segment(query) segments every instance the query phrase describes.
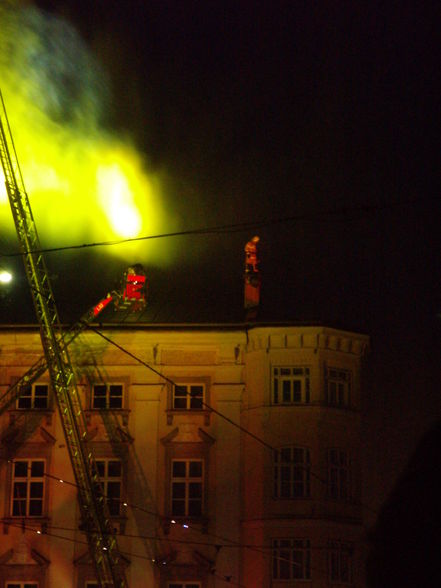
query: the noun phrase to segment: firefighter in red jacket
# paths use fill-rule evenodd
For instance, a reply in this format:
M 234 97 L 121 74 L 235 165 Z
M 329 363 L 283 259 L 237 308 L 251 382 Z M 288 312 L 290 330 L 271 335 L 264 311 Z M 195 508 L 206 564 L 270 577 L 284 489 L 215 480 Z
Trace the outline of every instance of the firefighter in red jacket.
M 123 291 L 121 299 L 119 303 L 119 307 L 124 307 L 128 304 L 134 303 L 136 309 L 141 308 L 145 306 L 146 298 L 146 275 L 142 265 L 140 264 L 136 264 L 133 266 L 129 267 L 124 275 Z
M 247 312 L 246 318 L 251 319 L 255 318 L 257 314 L 257 309 L 259 305 L 260 299 L 261 276 L 258 268 L 259 260 L 257 254 L 257 245 L 260 240 L 259 236 L 255 236 L 245 245 L 245 263 L 244 286 L 244 306 Z
M 245 261 L 246 269 L 245 267 L 246 272 L 258 272 L 257 264 L 259 263 L 257 256 L 257 245 L 260 240 L 259 236 L 255 236 L 246 244 L 245 249 L 246 257 Z

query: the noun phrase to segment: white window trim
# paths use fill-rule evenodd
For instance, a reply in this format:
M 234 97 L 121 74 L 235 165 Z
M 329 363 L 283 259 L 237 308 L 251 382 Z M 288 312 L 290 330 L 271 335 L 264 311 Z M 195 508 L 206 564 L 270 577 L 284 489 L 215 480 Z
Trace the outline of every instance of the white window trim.
M 348 451 L 338 448 L 329 448 L 327 451 L 327 497 L 332 500 L 342 501 L 347 502 L 351 500 L 351 487 L 352 483 L 351 476 L 352 469 L 350 456 Z M 332 463 L 331 458 L 332 452 L 336 452 L 338 463 Z M 346 479 L 342 480 L 342 474 L 343 470 L 346 474 Z M 332 489 L 334 482 L 337 490 L 335 493 Z M 341 457 L 344 456 L 345 463 L 341 463 Z
M 171 460 L 170 507 L 171 516 L 179 518 L 198 518 L 203 516 L 204 512 L 205 473 L 205 460 L 201 458 L 193 458 L 174 458 Z M 185 484 L 184 509 L 184 514 L 177 514 L 173 512 L 173 483 L 181 483 Z M 201 507 L 201 511 L 199 515 L 189 514 L 190 508 L 190 483 L 199 483 L 201 486 L 201 495 L 200 499 Z M 185 477 L 173 477 L 173 464 L 178 462 L 185 463 L 186 473 Z M 196 462 L 202 464 L 201 472 L 201 476 L 197 477 L 191 477 L 189 474 L 189 468 L 191 462 Z
M 20 518 L 41 518 L 45 516 L 46 481 L 45 476 L 47 464 L 45 459 L 21 457 L 12 461 L 11 485 L 10 508 L 10 516 L 15 519 Z M 13 514 L 15 501 L 15 483 L 26 483 L 26 497 L 25 514 Z M 41 483 L 43 487 L 42 496 L 39 500 L 41 503 L 41 514 L 30 514 L 31 494 L 31 483 Z M 15 476 L 15 464 L 19 462 L 27 462 L 27 476 L 23 477 Z M 39 462 L 43 463 L 43 475 L 32 477 L 31 474 L 32 463 Z
M 21 411 L 30 410 L 49 410 L 49 384 L 42 382 L 35 382 L 29 385 L 30 389 L 30 395 L 24 395 L 22 390 L 20 397 L 16 401 L 16 409 Z M 36 393 L 36 387 L 44 387 L 46 390 L 46 396 L 37 396 L 37 398 L 46 398 L 46 406 L 42 407 L 35 407 Z M 25 398 L 30 398 L 30 406 L 28 407 L 20 406 L 20 402 Z
M 352 378 L 352 371 L 344 368 L 328 367 L 326 377 L 326 401 L 328 406 L 346 408 L 351 406 Z M 331 391 L 331 386 L 335 385 L 335 391 Z
M 24 588 L 28 586 L 32 588 L 38 588 L 38 582 L 32 581 L 33 580 L 25 581 L 16 581 L 10 580 L 12 581 L 7 581 L 5 585 L 5 588 L 16 588 L 17 586 L 20 588 Z
M 91 395 L 91 410 L 123 410 L 125 405 L 125 391 L 126 387 L 124 382 L 116 381 L 115 382 L 111 381 L 112 382 L 96 382 L 92 384 Z M 121 396 L 116 396 L 117 398 L 121 397 L 121 406 L 117 406 L 113 407 L 110 406 L 110 398 L 111 400 L 110 392 L 112 386 L 116 386 L 121 387 Z M 105 398 L 105 406 L 100 407 L 95 405 L 95 387 L 100 387 L 106 386 L 106 392 L 105 396 L 101 396 L 97 398 Z
M 172 410 L 181 411 L 189 410 L 190 411 L 200 411 L 205 409 L 206 387 L 205 382 L 195 382 L 189 381 L 187 382 L 181 382 L 175 383 L 172 387 Z M 178 387 L 186 388 L 186 396 L 179 396 L 178 398 L 181 399 L 185 398 L 186 407 L 176 407 L 175 403 L 177 398 L 175 392 Z M 192 393 L 192 388 L 202 388 L 202 396 L 196 396 L 197 400 L 201 399 L 200 400 L 200 406 L 191 406 L 193 398 Z
M 201 588 L 202 586 L 201 582 L 197 581 L 183 581 L 178 580 L 174 581 L 171 581 L 167 583 L 167 588 L 171 588 L 175 586 L 178 588 Z
M 272 556 L 271 561 L 272 569 L 271 576 L 274 582 L 299 581 L 311 580 L 311 547 L 310 540 L 305 538 L 282 537 L 272 540 Z M 288 572 L 288 577 L 281 577 L 281 567 L 287 563 L 291 566 Z M 302 555 L 302 563 L 298 564 L 293 554 L 299 551 Z M 296 566 L 301 566 L 301 576 L 296 576 L 293 571 Z M 290 542 L 290 546 L 281 546 L 280 542 Z M 294 545 L 301 542 L 304 545 Z M 289 552 L 287 557 L 283 554 Z
M 121 517 L 121 506 L 123 501 L 124 479 L 124 465 L 121 459 L 113 457 L 100 457 L 95 459 L 96 464 L 103 463 L 105 468 L 104 475 L 99 476 L 103 489 L 103 493 L 106 499 L 108 505 L 115 501 L 108 496 L 108 489 L 109 483 L 119 483 L 119 496 L 118 503 L 119 501 L 118 513 L 110 513 L 111 517 Z M 117 477 L 109 476 L 108 473 L 109 462 L 118 462 L 121 467 L 121 474 Z
M 301 365 L 273 365 L 271 369 L 271 403 L 277 406 L 281 406 L 310 404 L 311 400 L 311 392 L 310 387 L 311 371 L 309 366 Z M 284 399 L 284 382 L 290 382 L 289 391 L 289 400 Z M 300 399 L 295 399 L 296 390 L 294 389 L 297 382 L 300 382 Z
M 328 578 L 331 585 L 351 585 L 353 582 L 353 543 L 337 540 L 330 540 L 328 543 Z M 343 568 L 342 563 L 343 559 L 343 555 L 347 555 L 347 569 L 348 575 L 347 579 L 342 579 L 342 575 Z M 334 554 L 336 559 L 337 575 L 333 575 L 334 568 L 332 560 Z
M 311 488 L 310 475 L 311 467 L 310 448 L 295 446 L 284 446 L 274 451 L 273 456 L 273 479 L 274 485 L 273 492 L 274 498 L 284 500 L 291 500 L 296 499 L 309 498 L 311 494 Z M 283 476 L 282 472 L 284 468 L 288 468 L 289 476 L 290 491 L 288 496 L 282 496 Z M 290 461 L 282 460 L 282 451 L 290 450 L 291 457 Z M 303 458 L 302 461 L 294 461 L 294 453 L 301 450 Z M 295 487 L 302 486 L 302 494 L 296 494 Z M 300 471 L 301 479 L 298 476 Z

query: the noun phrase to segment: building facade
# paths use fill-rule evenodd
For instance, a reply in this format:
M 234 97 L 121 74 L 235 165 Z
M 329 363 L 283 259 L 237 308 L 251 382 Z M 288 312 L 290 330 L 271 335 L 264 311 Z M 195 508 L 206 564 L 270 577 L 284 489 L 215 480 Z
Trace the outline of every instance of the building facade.
M 88 442 L 96 461 L 130 588 L 211 588 L 229 585 L 253 588 L 364 586 L 360 419 L 361 415 L 362 368 L 369 341 L 365 335 L 319 326 L 276 325 L 109 325 L 81 334 L 69 348 L 88 425 Z M 10 406 L 0 405 L 0 506 L 3 515 L 0 533 L 0 588 L 92 588 L 97 586 L 84 532 L 80 528 L 75 485 L 61 422 L 46 373 Z M 18 326 L 0 328 L 0 397 L 42 355 L 38 328 Z

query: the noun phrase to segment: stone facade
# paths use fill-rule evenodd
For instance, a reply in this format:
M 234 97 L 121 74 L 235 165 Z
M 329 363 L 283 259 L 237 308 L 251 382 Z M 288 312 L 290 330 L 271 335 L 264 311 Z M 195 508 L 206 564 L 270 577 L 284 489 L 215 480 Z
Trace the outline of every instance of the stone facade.
M 360 426 L 362 397 L 362 367 L 369 341 L 365 335 L 318 326 L 272 325 L 130 325 L 101 326 L 100 333 L 88 331 L 71 344 L 70 353 L 88 425 L 89 443 L 100 469 L 130 588 L 210 588 L 229 584 L 243 587 L 332 586 L 363 586 L 363 529 Z M 80 532 L 74 480 L 62 427 L 46 373 L 20 400 L 0 413 L 0 506 L 2 513 L 0 548 L 0 588 L 93 588 L 94 576 L 84 533 Z M 4 327 L 0 329 L 0 395 L 39 358 L 42 352 L 37 328 L 28 327 Z

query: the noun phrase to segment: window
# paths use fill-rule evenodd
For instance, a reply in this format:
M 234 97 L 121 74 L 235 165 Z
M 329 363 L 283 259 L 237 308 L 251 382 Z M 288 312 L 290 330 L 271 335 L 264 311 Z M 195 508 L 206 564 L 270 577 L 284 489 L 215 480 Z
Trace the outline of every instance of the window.
M 346 370 L 337 369 L 333 368 L 329 368 L 327 374 L 327 403 L 332 406 L 349 406 L 350 402 L 351 384 L 351 372 Z
M 103 489 L 104 496 L 106 497 L 107 505 L 111 516 L 120 516 L 122 481 L 122 464 L 120 460 L 108 459 L 101 459 L 96 461 L 99 476 Z
M 49 392 L 48 394 L 49 388 L 47 384 L 29 384 L 21 389 L 20 397 L 17 400 L 17 409 L 48 409 Z
M 123 409 L 123 384 L 97 384 L 93 386 L 92 395 L 92 409 Z
M 172 469 L 171 476 L 171 504 L 172 502 L 171 514 L 175 516 L 183 516 L 196 517 L 202 515 L 203 507 L 203 460 L 172 460 L 171 465 Z
M 352 582 L 352 555 L 353 549 L 351 544 L 338 541 L 330 541 L 328 548 L 329 576 L 330 582 L 339 584 L 346 583 L 348 584 Z
M 310 370 L 306 367 L 273 367 L 273 404 L 288 404 L 309 403 L 310 399 Z
M 350 466 L 348 456 L 346 452 L 338 449 L 330 449 L 328 452 L 328 497 L 339 500 L 348 500 L 350 497 Z
M 7 582 L 6 584 L 6 588 L 38 588 L 38 584 L 34 582 L 28 582 L 24 581 L 26 582 Z
M 45 484 L 44 476 L 45 462 L 41 460 L 15 460 L 12 465 L 12 491 L 11 514 L 15 517 L 38 517 L 43 515 L 43 507 Z
M 306 497 L 310 496 L 310 453 L 309 449 L 294 447 L 285 447 L 278 450 L 274 451 L 274 496 L 277 498 L 293 498 Z
M 306 539 L 275 539 L 272 543 L 273 552 L 272 557 L 272 576 L 274 580 L 307 580 L 311 578 L 311 568 L 310 541 Z
M 204 384 L 178 384 L 173 386 L 173 398 L 172 405 L 173 409 L 180 410 L 186 409 L 201 410 L 203 409 L 204 395 Z

